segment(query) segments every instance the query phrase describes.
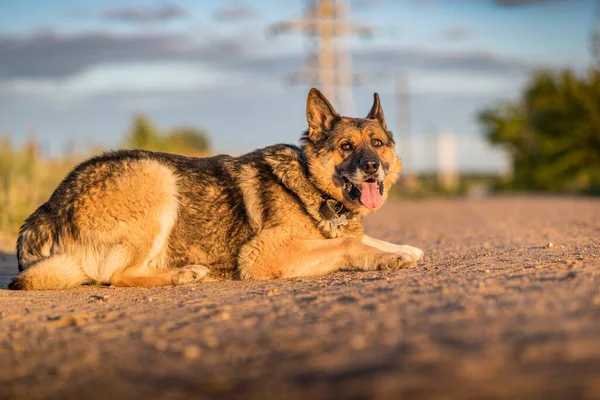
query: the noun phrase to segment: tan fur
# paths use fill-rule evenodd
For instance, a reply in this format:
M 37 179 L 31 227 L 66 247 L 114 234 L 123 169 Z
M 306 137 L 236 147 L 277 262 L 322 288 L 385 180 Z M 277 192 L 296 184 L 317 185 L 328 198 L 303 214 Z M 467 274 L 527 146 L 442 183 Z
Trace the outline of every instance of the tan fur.
M 261 213 L 261 202 L 259 188 L 256 184 L 257 180 L 257 171 L 250 166 L 244 166 L 239 176 L 240 180 L 240 186 L 247 211 L 250 218 L 250 223 L 254 231 L 257 232 L 262 229 L 263 221 Z
M 122 163 L 120 173 L 113 177 L 107 168 L 98 168 L 90 179 L 104 179 L 102 185 L 94 186 L 83 196 L 77 197 L 73 205 L 75 211 L 73 217 L 77 222 L 81 234 L 77 241 L 65 234 L 61 245 L 49 257 L 23 273 L 28 278 L 21 283 L 28 288 L 63 288 L 54 280 L 68 279 L 72 284 L 64 284 L 65 289 L 85 282 L 110 283 L 120 282 L 122 276 L 152 277 L 167 267 L 165 257 L 168 250 L 166 245 L 168 237 L 177 215 L 177 179 L 173 171 L 151 159 Z M 69 269 L 78 272 L 63 276 L 62 271 Z M 173 284 L 170 278 L 161 284 Z M 52 269 L 57 278 L 53 279 Z
M 20 273 L 11 284 L 15 288 L 31 290 L 54 289 L 68 289 L 93 281 L 85 273 L 78 262 L 68 255 L 55 255 L 43 260 Z
M 269 279 L 275 277 L 287 278 L 291 277 L 314 276 L 324 275 L 342 269 L 357 269 L 365 271 L 381 269 L 406 267 L 415 263 L 417 259 L 408 253 L 401 252 L 391 253 L 363 244 L 355 238 L 341 238 L 325 240 L 306 240 L 294 239 L 282 240 L 275 235 L 275 240 L 268 241 L 271 251 L 258 252 L 261 256 L 254 259 L 254 263 L 250 265 L 242 264 L 242 278 L 247 279 Z M 263 239 L 268 240 L 269 235 Z
M 152 275 L 154 269 L 166 268 L 163 258 L 167 250 L 165 246 L 168 236 L 176 218 L 177 210 L 177 180 L 173 172 L 163 165 L 153 161 L 143 160 L 123 164 L 123 174 L 109 178 L 105 183 L 81 198 L 75 216 L 78 221 L 82 231 L 81 243 L 77 247 L 76 259 L 83 267 L 88 276 L 99 283 L 109 283 L 117 276 L 133 269 L 139 270 L 138 275 Z M 103 246 L 99 246 L 97 238 L 101 233 Z

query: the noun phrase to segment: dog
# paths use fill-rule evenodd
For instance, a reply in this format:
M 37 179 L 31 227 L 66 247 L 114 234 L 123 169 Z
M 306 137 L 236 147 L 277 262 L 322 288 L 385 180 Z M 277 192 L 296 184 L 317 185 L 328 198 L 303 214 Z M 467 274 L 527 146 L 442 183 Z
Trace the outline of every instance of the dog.
M 309 91 L 306 110 L 308 129 L 301 138 L 301 146 L 278 144 L 237 157 L 222 155 L 200 158 L 139 150 L 118 150 L 92 158 L 74 168 L 45 203 L 26 219 L 20 230 L 17 247 L 19 273 L 8 286 L 12 289 L 32 290 L 65 289 L 87 284 L 107 284 L 132 287 L 177 285 L 215 279 L 266 279 L 324 275 L 339 270 L 363 270 L 398 269 L 413 266 L 423 257 L 423 251 L 415 247 L 384 242 L 364 235 L 362 217 L 382 206 L 401 169 L 392 133 L 388 130 L 378 94 L 374 94 L 373 106 L 366 118 L 341 117 L 321 92 L 314 88 Z

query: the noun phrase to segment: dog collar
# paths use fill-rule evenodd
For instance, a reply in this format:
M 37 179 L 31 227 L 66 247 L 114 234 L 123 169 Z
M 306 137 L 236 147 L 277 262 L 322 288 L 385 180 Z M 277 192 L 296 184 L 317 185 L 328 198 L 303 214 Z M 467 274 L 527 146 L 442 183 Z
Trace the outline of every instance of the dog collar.
M 356 214 L 348 209 L 341 203 L 335 200 L 331 199 L 326 199 L 321 205 L 319 209 L 319 213 L 324 219 L 328 220 L 332 228 L 336 228 L 341 225 L 347 225 L 349 220 L 351 220 Z

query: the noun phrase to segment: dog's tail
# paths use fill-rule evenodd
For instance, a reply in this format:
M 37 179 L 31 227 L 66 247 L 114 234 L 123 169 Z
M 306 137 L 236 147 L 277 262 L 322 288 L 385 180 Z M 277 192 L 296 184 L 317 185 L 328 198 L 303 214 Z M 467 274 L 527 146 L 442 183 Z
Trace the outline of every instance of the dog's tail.
M 51 256 L 32 265 L 21 272 L 10 282 L 9 289 L 14 290 L 51 290 L 72 288 L 91 281 L 77 262 L 71 256 L 64 254 L 60 254 Z
M 17 258 L 19 271 L 23 271 L 38 262 L 50 256 L 58 236 L 56 225 L 51 219 L 46 216 L 42 206 L 34 213 L 26 219 L 20 230 L 17 242 Z
M 77 261 L 61 251 L 57 243 L 59 237 L 56 223 L 46 216 L 44 210 L 40 208 L 26 220 L 20 230 L 17 246 L 17 257 L 20 274 L 9 283 L 9 289 L 22 290 L 64 289 L 77 286 L 90 281 Z

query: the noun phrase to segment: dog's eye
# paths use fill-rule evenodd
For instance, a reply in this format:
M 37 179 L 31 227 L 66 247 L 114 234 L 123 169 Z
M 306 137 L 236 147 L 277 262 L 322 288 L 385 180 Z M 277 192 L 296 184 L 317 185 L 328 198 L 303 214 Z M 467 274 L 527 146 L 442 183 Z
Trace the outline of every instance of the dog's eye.
M 351 151 L 353 150 L 353 146 L 348 142 L 345 142 L 341 144 L 340 148 L 344 151 Z
M 371 143 L 372 143 L 373 147 L 380 147 L 384 144 L 383 143 L 380 139 L 373 139 Z

